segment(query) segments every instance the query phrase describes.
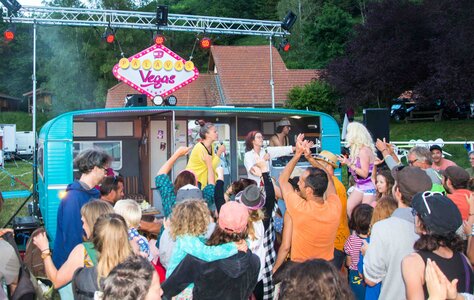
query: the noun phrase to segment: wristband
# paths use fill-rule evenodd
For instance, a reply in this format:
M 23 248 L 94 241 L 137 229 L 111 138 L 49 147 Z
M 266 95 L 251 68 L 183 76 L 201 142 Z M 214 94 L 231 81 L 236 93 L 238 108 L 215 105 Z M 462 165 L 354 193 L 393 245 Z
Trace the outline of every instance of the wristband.
M 46 248 L 42 250 L 41 249 L 41 253 L 46 252 L 44 251 L 49 251 L 50 249 L 51 248 Z

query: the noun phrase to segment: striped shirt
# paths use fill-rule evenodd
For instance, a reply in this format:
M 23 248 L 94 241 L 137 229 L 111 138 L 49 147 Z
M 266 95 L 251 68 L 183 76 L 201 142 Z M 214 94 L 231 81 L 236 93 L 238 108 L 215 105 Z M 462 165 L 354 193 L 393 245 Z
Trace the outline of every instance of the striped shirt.
M 349 267 L 350 270 L 358 270 L 357 265 L 358 265 L 360 249 L 361 249 L 364 240 L 355 234 L 351 234 L 345 243 L 344 247 L 344 251 L 347 255 L 351 257 L 351 264 Z

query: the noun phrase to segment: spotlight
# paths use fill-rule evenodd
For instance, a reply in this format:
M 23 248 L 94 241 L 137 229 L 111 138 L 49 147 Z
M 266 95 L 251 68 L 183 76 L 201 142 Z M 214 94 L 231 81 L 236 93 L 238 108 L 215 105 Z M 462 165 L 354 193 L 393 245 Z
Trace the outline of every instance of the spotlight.
M 279 50 L 283 50 L 284 52 L 288 52 L 290 50 L 291 46 L 288 40 L 286 38 L 281 41 L 279 46 Z
M 170 96 L 166 99 L 166 101 L 167 105 L 172 106 L 176 106 L 177 102 L 177 97 L 173 95 L 172 95 Z
M 206 50 L 210 48 L 212 44 L 212 42 L 210 38 L 206 37 L 205 37 L 200 40 L 200 46 L 201 48 Z
M 11 27 L 5 30 L 3 35 L 6 42 L 10 42 L 10 41 L 14 40 L 15 36 L 15 29 L 12 25 Z
M 106 30 L 103 36 L 103 38 L 106 42 L 110 44 L 114 43 L 115 39 L 115 32 L 109 25 Z
M 284 19 L 281 26 L 284 30 L 289 31 L 292 27 L 296 21 L 297 17 L 292 11 L 288 11 L 287 14 Z
M 153 104 L 157 106 L 161 106 L 164 102 L 164 100 L 162 96 L 159 95 L 155 96 L 152 100 Z
M 155 44 L 160 45 L 165 44 L 163 43 L 167 40 L 166 39 L 162 34 L 158 34 L 158 33 L 154 35 L 153 40 Z

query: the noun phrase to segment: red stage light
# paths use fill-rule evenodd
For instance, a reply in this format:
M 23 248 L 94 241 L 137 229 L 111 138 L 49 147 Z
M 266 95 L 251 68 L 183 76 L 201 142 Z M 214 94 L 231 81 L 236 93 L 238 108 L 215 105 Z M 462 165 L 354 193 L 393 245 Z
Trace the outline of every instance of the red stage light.
M 288 52 L 290 50 L 291 46 L 288 42 L 285 46 L 284 44 L 283 51 Z
M 154 36 L 154 40 L 155 44 L 160 45 L 164 44 L 164 43 L 166 40 L 164 36 L 159 34 L 157 34 Z
M 283 50 L 284 52 L 288 52 L 290 50 L 291 46 L 288 40 L 287 39 L 283 39 L 280 43 L 279 46 L 279 50 Z
M 107 33 L 106 36 L 105 41 L 106 39 L 106 42 L 110 44 L 114 42 L 115 38 L 115 35 L 112 33 Z
M 211 39 L 206 37 L 205 37 L 200 40 L 200 47 L 203 49 L 209 49 L 211 47 L 212 43 Z
M 14 30 L 13 30 L 9 28 L 10 29 L 5 30 L 4 35 L 4 37 L 5 41 L 9 42 L 13 40 L 15 38 L 15 34 Z

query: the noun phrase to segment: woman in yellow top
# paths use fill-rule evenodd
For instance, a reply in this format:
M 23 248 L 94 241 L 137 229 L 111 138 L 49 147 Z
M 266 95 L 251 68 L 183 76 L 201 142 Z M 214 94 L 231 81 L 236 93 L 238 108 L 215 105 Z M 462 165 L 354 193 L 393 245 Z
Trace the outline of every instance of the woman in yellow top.
M 200 129 L 199 133 L 201 141 L 195 145 L 190 155 L 189 160 L 187 164 L 186 169 L 194 172 L 199 183 L 201 183 L 201 190 L 207 185 L 208 181 L 208 169 L 205 160 L 205 156 L 208 155 L 212 157 L 212 167 L 214 172 L 220 162 L 220 157 L 223 152 L 225 152 L 225 145 L 220 145 L 216 153 L 214 153 L 213 148 L 213 143 L 218 140 L 218 133 L 213 123 L 206 122 L 199 120 Z

